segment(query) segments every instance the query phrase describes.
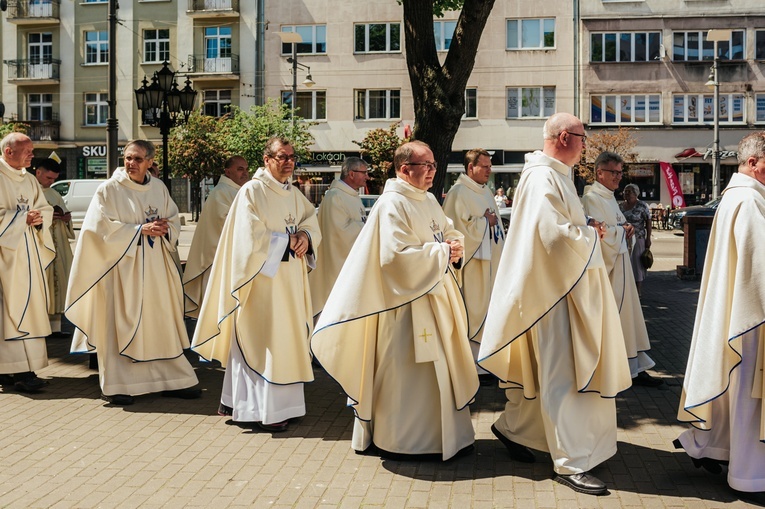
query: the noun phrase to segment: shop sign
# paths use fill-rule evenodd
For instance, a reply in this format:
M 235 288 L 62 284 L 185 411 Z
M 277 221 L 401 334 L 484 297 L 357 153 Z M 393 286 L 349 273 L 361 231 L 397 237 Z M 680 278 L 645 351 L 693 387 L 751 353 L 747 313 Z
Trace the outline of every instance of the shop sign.
M 629 165 L 628 172 L 629 177 L 633 178 L 637 177 L 639 178 L 650 177 L 654 177 L 654 170 L 653 165 L 644 165 L 639 164 L 635 165 Z
M 89 146 L 82 146 L 82 157 L 107 157 L 107 149 L 106 145 L 93 145 Z M 118 147 L 118 153 L 121 157 L 124 151 L 124 147 Z
M 675 155 L 675 158 L 680 159 L 686 159 L 692 157 L 699 157 L 705 160 L 713 158 L 714 152 L 714 148 L 707 148 L 703 154 L 699 152 L 694 148 L 688 148 Z M 720 159 L 733 158 L 737 158 L 737 151 L 724 150 L 720 150 Z
M 322 166 L 341 166 L 347 157 L 360 157 L 360 153 L 356 152 L 312 152 L 309 160 L 303 163 L 307 165 Z

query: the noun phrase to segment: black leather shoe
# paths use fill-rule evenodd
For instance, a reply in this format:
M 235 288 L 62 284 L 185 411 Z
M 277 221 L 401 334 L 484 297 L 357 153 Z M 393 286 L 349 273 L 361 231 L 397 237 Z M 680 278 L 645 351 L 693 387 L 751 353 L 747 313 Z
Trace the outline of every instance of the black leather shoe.
M 576 474 L 566 475 L 559 474 L 555 477 L 555 481 L 569 487 L 578 492 L 593 495 L 602 495 L 607 493 L 607 488 L 605 484 L 597 478 L 586 472 Z
M 493 433 L 507 449 L 510 456 L 513 460 L 526 463 L 535 463 L 535 457 L 530 449 L 509 439 L 499 432 L 495 425 L 491 425 L 491 430 Z
M 660 386 L 664 384 L 664 380 L 652 376 L 645 371 L 641 371 L 637 376 L 632 379 L 632 384 L 634 385 L 647 387 L 651 388 Z
M 131 405 L 135 402 L 133 396 L 121 394 L 114 395 L 108 396 L 102 393 L 101 398 L 102 399 L 113 405 L 120 406 L 126 406 Z
M 728 465 L 729 462 L 724 460 L 717 460 L 705 457 L 699 458 L 694 458 L 689 456 L 696 468 L 702 468 L 709 472 L 709 473 L 717 475 L 722 473 L 723 469 L 722 468 L 723 465 Z M 678 439 L 676 439 L 672 442 L 676 449 L 683 449 L 682 445 Z
M 744 492 L 732 489 L 733 493 L 742 501 L 759 506 L 765 507 L 765 492 Z
M 0 374 L 0 385 L 4 386 L 7 385 L 9 386 L 14 384 L 13 375 L 9 374 Z
M 183 389 L 163 391 L 162 394 L 163 397 L 168 397 L 184 399 L 196 399 L 200 398 L 202 394 L 202 390 L 199 388 L 193 387 Z
M 232 416 L 233 414 L 233 408 L 225 405 L 221 403 L 219 406 L 217 413 L 221 416 Z
M 494 385 L 497 379 L 493 375 L 489 374 L 480 374 L 482 375 L 478 375 L 480 385 L 483 386 L 490 386 Z
M 97 370 L 99 369 L 98 360 L 97 354 L 93 353 L 87 355 L 89 355 L 89 369 Z
M 37 375 L 33 372 L 27 372 L 23 373 L 13 375 L 14 386 L 17 391 L 28 393 L 33 393 L 37 392 L 47 385 L 48 385 L 48 382 L 37 377 Z
M 290 422 L 286 420 L 280 423 L 270 424 L 264 424 L 261 422 L 256 422 L 257 426 L 266 431 L 273 432 L 282 432 L 287 431 L 289 423 Z

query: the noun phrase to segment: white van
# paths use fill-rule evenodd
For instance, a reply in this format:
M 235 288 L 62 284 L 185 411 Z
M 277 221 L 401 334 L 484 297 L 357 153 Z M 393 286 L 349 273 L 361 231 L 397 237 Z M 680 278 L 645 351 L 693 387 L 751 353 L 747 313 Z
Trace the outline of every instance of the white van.
M 76 229 L 80 229 L 86 212 L 93 197 L 97 189 L 106 179 L 80 179 L 78 180 L 64 180 L 56 182 L 50 186 L 62 196 L 67 208 L 71 213 L 73 226 Z

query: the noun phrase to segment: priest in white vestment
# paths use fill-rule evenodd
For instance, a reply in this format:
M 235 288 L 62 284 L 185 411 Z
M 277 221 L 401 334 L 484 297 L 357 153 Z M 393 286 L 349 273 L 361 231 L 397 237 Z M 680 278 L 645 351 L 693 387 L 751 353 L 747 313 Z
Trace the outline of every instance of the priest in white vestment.
M 341 170 L 340 179 L 333 181 L 323 198 L 318 210 L 318 220 L 323 239 L 317 250 L 316 268 L 309 275 L 309 280 L 314 317 L 320 314 L 338 275 L 356 239 L 365 223 L 367 215 L 364 205 L 359 196 L 359 189 L 364 187 L 369 178 L 367 163 L 357 157 L 349 157 L 344 160 Z
M 2 330 L 0 341 L 0 385 L 12 385 L 22 392 L 36 392 L 48 383 L 36 376 L 35 371 L 48 365 L 45 337 L 51 334 L 48 312 L 49 295 L 44 271 L 56 255 L 49 230 L 52 221 L 53 209 L 46 200 L 42 189 L 34 176 L 26 171 L 32 161 L 34 148 L 31 139 L 20 133 L 12 133 L 5 136 L 0 143 L 0 262 L 0 326 Z
M 447 194 L 443 204 L 444 213 L 454 222 L 454 227 L 464 235 L 465 257 L 461 269 L 456 273 L 464 296 L 468 320 L 468 336 L 474 359 L 477 360 L 492 288 L 497 274 L 497 270 L 504 243 L 504 231 L 496 201 L 487 185 L 491 172 L 491 155 L 484 149 L 472 149 L 465 154 L 465 173 L 460 175 Z M 480 382 L 487 385 L 494 382 L 495 378 L 478 366 Z
M 35 176 L 43 189 L 43 193 L 47 201 L 53 208 L 53 217 L 50 230 L 56 254 L 53 261 L 46 270 L 46 278 L 48 283 L 49 295 L 48 311 L 52 332 L 61 334 L 61 317 L 64 311 L 67 288 L 73 257 L 70 241 L 75 238 L 74 230 L 72 225 L 71 216 L 61 195 L 51 187 L 60 174 L 60 166 L 58 162 L 52 159 L 46 159 L 38 165 L 35 171 Z
M 226 368 L 219 410 L 220 415 L 230 415 L 235 422 L 252 423 L 268 431 L 277 432 L 287 430 L 290 420 L 305 415 L 304 383 L 313 380 L 309 342 L 313 319 L 308 279 L 308 266 L 314 264 L 314 251 L 321 241 L 315 209 L 301 191 L 289 184 L 296 160 L 294 149 L 287 139 L 272 138 L 267 141 L 264 153 L 265 168 L 258 170 L 253 179 L 244 185 L 236 196 L 222 232 L 193 339 L 193 349 L 204 358 L 217 360 Z
M 116 169 L 111 178 L 99 186 L 86 213 L 76 247 L 67 296 L 66 316 L 75 327 L 71 353 L 97 353 L 102 398 L 115 405 L 130 405 L 137 395 L 160 392 L 165 396 L 189 399 L 201 396 L 196 374 L 183 352 L 190 347 L 183 317 L 183 293 L 179 266 L 172 255 L 180 232 L 179 213 L 164 184 L 147 173 L 154 156 L 154 145 L 145 139 L 128 142 L 124 150 L 125 167 Z
M 468 406 L 478 390 L 478 378 L 468 342 L 466 313 L 452 265 L 461 261 L 463 254 L 463 235 L 456 230 L 435 199 L 427 190 L 431 187 L 436 168 L 431 150 L 423 142 L 410 142 L 398 148 L 393 159 L 398 178 L 389 180 L 354 245 L 321 314 L 311 341 L 311 348 L 318 361 L 342 387 L 355 414 L 352 448 L 362 453 L 374 445 L 382 455 L 403 458 L 413 455 L 436 455 L 445 460 L 473 447 L 474 434 Z
M 619 311 L 633 384 L 649 387 L 656 387 L 663 384 L 663 380 L 653 377 L 646 371 L 656 364 L 647 354 L 651 347 L 630 261 L 627 243 L 634 233 L 634 228 L 624 217 L 614 196 L 614 192 L 619 186 L 623 172 L 623 157 L 613 152 L 605 151 L 598 156 L 594 164 L 596 181 L 585 189 L 582 201 L 586 215 L 604 223 L 605 231 L 601 245 L 604 260 Z
M 676 442 L 676 446 L 682 446 L 697 466 L 720 472 L 720 463 L 728 463 L 727 479 L 729 486 L 744 500 L 765 506 L 765 416 L 763 404 L 765 352 L 765 192 L 765 130 L 748 135 L 740 142 L 737 150 L 738 172 L 733 174 L 723 194 L 712 225 L 704 266 L 696 317 L 679 410 L 678 418 L 695 426 L 682 434 Z
M 589 471 L 616 453 L 617 431 L 615 396 L 631 385 L 627 356 L 617 308 L 601 251 L 599 237 L 605 233 L 605 225 L 592 219 L 589 226 L 573 182 L 572 166 L 579 161 L 586 137 L 582 121 L 567 113 L 558 113 L 548 119 L 544 127 L 544 150 L 528 154 L 514 198 L 513 213 L 499 269 L 503 283 L 493 289 L 480 352 L 479 364 L 504 382 L 508 403 L 491 429 L 516 461 L 532 462 L 536 460 L 529 448 L 550 452 L 557 481 L 583 493 L 598 495 L 607 493 L 607 486 Z
M 185 312 L 188 317 L 197 318 L 209 277 L 210 271 L 223 227 L 225 221 L 237 192 L 249 179 L 248 163 L 242 156 L 233 156 L 224 163 L 224 174 L 220 176 L 218 183 L 210 192 L 203 206 L 195 231 L 189 251 L 183 275 L 183 283 L 185 299 Z

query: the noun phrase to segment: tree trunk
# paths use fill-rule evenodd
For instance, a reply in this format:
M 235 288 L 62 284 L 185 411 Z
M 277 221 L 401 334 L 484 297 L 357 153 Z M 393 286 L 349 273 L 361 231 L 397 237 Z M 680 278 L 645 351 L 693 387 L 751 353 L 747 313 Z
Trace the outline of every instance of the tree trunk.
M 495 0 L 465 0 L 444 65 L 440 64 L 435 46 L 433 23 L 433 0 L 403 0 L 404 26 L 407 63 L 413 95 L 415 118 L 413 138 L 429 144 L 433 152 L 438 167 L 433 186 L 430 190 L 441 203 L 449 155 L 464 112 L 465 104 L 465 89 L 474 65 L 479 42 Z

